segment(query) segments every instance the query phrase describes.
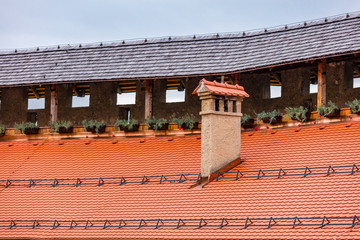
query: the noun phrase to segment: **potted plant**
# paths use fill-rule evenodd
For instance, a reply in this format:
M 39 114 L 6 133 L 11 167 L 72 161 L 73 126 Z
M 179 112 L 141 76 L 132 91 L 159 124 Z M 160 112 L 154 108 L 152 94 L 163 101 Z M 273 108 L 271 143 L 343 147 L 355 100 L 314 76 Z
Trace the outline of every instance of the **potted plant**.
M 114 130 L 116 131 L 119 126 L 121 131 L 138 131 L 139 127 L 138 121 L 136 120 L 117 120 L 114 125 Z
M 301 106 L 297 108 L 293 107 L 289 107 L 285 108 L 286 113 L 285 117 L 287 118 L 291 118 L 292 120 L 296 120 L 303 123 L 304 122 L 310 119 L 311 113 L 308 109 L 302 106 Z
M 350 101 L 346 103 L 347 107 L 348 105 L 351 111 L 351 113 L 356 114 L 360 114 L 360 100 L 356 99 L 352 100 L 354 101 Z
M 146 126 L 147 124 L 148 129 L 157 131 L 158 130 L 166 130 L 168 129 L 168 125 L 167 120 L 163 118 L 157 119 L 153 117 L 151 118 L 147 118 L 145 121 Z
M 282 119 L 282 114 L 278 110 L 274 110 L 271 112 L 266 112 L 264 111 L 255 115 L 257 115 L 257 123 L 259 123 L 262 119 L 263 123 L 267 123 L 272 124 L 281 123 Z
M 197 129 L 198 127 L 198 122 L 196 122 L 188 115 L 184 116 L 186 117 L 180 118 L 173 118 L 172 122 L 176 123 L 177 124 L 179 129 L 188 129 L 192 130 L 193 129 Z
M 57 121 L 55 122 L 51 122 L 50 126 L 51 126 L 52 131 L 56 133 L 72 133 L 73 131 L 73 127 L 71 122 L 69 121 Z
M 251 118 L 251 116 L 247 114 L 243 114 L 243 116 L 241 118 L 241 124 L 244 129 L 246 129 L 253 128 L 254 124 L 255 120 L 254 122 L 254 118 Z
M 328 106 L 319 106 L 318 109 L 318 113 L 321 117 L 322 116 L 330 118 L 339 117 L 340 115 L 340 109 L 331 101 L 329 101 L 328 104 Z
M 38 134 L 39 128 L 36 123 L 30 122 L 23 122 L 19 124 L 16 123 L 15 126 L 15 132 L 17 132 L 17 130 L 20 130 L 21 134 L 27 134 L 25 135 L 34 134 Z
M 5 135 L 5 132 L 6 128 L 2 125 L 0 125 L 0 137 Z
M 86 131 L 98 134 L 100 133 L 104 133 L 105 131 L 106 125 L 105 121 L 100 121 L 100 122 L 96 120 L 92 120 L 86 121 L 88 120 L 83 120 L 82 123 L 85 131 Z

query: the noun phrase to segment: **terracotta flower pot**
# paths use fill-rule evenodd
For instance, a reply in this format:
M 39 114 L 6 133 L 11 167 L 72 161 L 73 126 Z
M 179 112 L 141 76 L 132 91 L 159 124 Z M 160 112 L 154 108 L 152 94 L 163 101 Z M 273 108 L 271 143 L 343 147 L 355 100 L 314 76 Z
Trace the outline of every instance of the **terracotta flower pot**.
M 68 128 L 63 127 L 59 127 L 58 133 L 72 133 L 73 131 L 73 127 L 72 126 Z
M 129 131 L 138 131 L 140 125 L 138 124 L 134 124 L 132 128 L 133 129 L 130 129 L 126 126 L 118 126 L 121 128 L 119 129 L 126 132 Z
M 177 126 L 183 129 L 190 129 L 190 127 L 185 123 L 183 123 L 180 127 L 179 125 Z M 199 123 L 197 122 L 195 122 L 192 129 L 198 129 L 198 127 Z
M 38 134 L 39 130 L 39 128 L 37 127 L 35 128 L 26 128 L 25 127 L 24 134 L 29 135 L 34 134 Z
M 87 126 L 86 131 L 94 133 L 96 133 L 96 127 L 88 127 Z M 104 133 L 105 131 L 106 126 L 101 126 L 98 131 L 98 133 Z
M 169 125 L 169 123 L 164 123 L 162 126 L 157 129 L 158 130 L 167 130 Z M 149 127 L 150 130 L 154 130 L 154 125 L 151 124 Z
M 248 119 L 248 120 L 243 123 L 242 122 L 242 127 L 245 129 L 249 129 L 254 127 L 254 124 L 255 120 L 253 119 Z

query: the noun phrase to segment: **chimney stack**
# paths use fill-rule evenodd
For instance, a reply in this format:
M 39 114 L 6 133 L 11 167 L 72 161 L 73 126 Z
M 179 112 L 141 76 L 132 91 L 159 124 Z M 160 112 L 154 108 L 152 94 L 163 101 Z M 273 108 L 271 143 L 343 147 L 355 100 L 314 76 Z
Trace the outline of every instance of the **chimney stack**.
M 202 79 L 193 93 L 199 95 L 201 102 L 201 159 L 201 177 L 208 177 L 213 173 L 224 167 L 235 160 L 240 159 L 241 139 L 241 103 L 244 97 L 250 97 L 244 90 L 244 88 L 238 85 L 221 84 L 216 81 L 212 82 Z

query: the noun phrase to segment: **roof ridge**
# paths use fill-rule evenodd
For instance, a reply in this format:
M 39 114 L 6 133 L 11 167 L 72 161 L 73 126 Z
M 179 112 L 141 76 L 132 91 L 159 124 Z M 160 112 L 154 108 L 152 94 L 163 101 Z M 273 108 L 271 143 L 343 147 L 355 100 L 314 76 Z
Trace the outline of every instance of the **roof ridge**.
M 13 50 L 7 49 L 0 49 L 0 55 L 5 55 L 22 54 L 43 52 L 62 51 L 70 50 L 106 48 L 125 46 L 137 45 L 178 42 L 199 41 L 218 39 L 231 39 L 257 36 L 272 33 L 294 30 L 304 28 L 326 24 L 358 18 L 360 18 L 360 10 L 355 12 L 347 13 L 316 19 L 282 25 L 266 28 L 257 29 L 235 32 L 211 33 L 179 36 L 169 37 L 140 38 L 120 40 L 116 41 L 109 41 L 80 44 L 82 43 L 68 44 L 63 44 L 32 48 L 22 48 Z

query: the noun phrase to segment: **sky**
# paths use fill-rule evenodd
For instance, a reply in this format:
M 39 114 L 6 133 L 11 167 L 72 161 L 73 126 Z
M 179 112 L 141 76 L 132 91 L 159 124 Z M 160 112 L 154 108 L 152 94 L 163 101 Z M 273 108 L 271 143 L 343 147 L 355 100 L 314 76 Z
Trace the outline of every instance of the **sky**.
M 323 18 L 350 12 L 360 11 L 360 0 L 354 0 L 228 0 L 95 0 L 0 0 L 0 49 L 16 49 L 58 45 L 59 44 L 72 44 L 115 41 L 146 38 L 229 32 L 240 32 L 249 30 L 266 28 L 309 20 Z

